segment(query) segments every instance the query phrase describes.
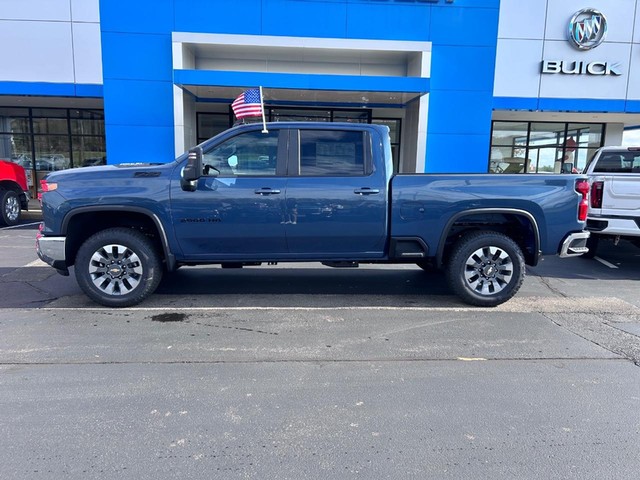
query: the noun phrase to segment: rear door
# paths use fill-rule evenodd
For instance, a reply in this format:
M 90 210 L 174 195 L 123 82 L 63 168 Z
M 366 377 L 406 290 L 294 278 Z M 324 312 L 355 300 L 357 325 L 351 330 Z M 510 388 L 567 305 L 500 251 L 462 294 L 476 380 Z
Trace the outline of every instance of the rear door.
M 370 131 L 342 129 L 329 126 L 328 127 L 291 130 L 291 141 L 287 190 L 285 226 L 289 253 L 297 258 L 320 259 L 380 258 L 384 255 L 387 238 L 387 188 L 384 169 L 376 167 L 373 157 L 382 158 L 379 142 L 372 142 Z

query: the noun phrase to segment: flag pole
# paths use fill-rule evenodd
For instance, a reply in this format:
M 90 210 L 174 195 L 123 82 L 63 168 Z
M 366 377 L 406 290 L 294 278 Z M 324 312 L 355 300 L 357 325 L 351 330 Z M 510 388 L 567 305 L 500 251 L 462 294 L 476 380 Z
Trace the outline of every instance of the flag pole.
M 260 95 L 261 109 L 262 113 L 263 127 L 262 133 L 268 133 L 268 131 L 266 125 L 265 111 L 264 107 L 263 92 L 262 86 L 259 87 Z

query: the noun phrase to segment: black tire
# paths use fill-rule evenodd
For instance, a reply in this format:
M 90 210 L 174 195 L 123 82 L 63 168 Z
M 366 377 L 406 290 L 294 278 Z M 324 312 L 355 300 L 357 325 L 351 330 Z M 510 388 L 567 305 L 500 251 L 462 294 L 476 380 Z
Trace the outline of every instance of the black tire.
M 138 304 L 157 289 L 162 276 L 162 266 L 158 253 L 151 240 L 141 232 L 125 228 L 112 228 L 98 232 L 86 240 L 79 249 L 75 261 L 75 273 L 77 282 L 85 294 L 97 303 L 109 307 L 126 307 Z
M 2 223 L 5 225 L 12 226 L 18 224 L 21 211 L 21 203 L 18 194 L 12 190 L 0 191 L 1 219 Z
M 599 236 L 595 235 L 592 233 L 588 239 L 586 245 L 589 251 L 581 256 L 582 258 L 589 259 L 593 259 L 597 255 L 597 251 L 599 243 Z
M 525 274 L 525 261 L 520 247 L 509 237 L 503 234 L 491 231 L 478 231 L 467 234 L 454 245 L 451 255 L 446 267 L 446 275 L 450 288 L 465 302 L 472 305 L 486 307 L 493 307 L 508 301 L 518 292 L 524 280 Z

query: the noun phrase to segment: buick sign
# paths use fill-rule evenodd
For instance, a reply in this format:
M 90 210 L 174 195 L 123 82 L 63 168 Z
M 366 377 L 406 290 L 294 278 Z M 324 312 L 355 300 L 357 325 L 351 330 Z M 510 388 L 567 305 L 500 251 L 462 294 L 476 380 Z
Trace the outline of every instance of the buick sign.
M 570 42 L 573 46 L 581 50 L 589 50 L 598 46 L 604 41 L 607 33 L 607 21 L 605 16 L 599 11 L 592 8 L 587 8 L 579 11 L 574 14 L 569 23 L 569 30 L 568 34 Z
M 568 40 L 576 48 L 583 51 L 595 48 L 603 42 L 607 33 L 607 21 L 605 16 L 598 10 L 591 8 L 585 8 L 575 13 L 569 23 Z M 542 60 L 541 74 L 579 75 L 594 76 L 621 76 L 624 68 L 620 62 L 599 60 L 591 61 L 583 61 L 576 59 L 556 59 L 552 60 Z

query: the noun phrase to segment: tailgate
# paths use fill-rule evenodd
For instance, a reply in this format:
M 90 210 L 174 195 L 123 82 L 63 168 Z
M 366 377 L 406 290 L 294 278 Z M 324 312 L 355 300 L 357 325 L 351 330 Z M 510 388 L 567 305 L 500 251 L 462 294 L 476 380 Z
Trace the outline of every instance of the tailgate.
M 623 174 L 619 175 L 606 176 L 604 180 L 604 184 L 602 210 L 602 214 L 615 214 L 616 212 L 622 215 L 640 215 L 640 175 L 630 174 Z

